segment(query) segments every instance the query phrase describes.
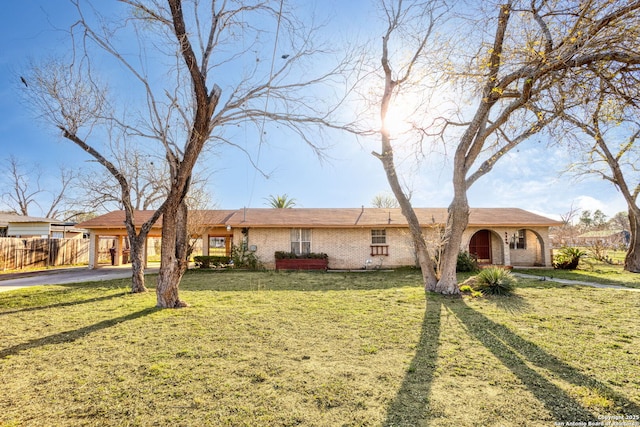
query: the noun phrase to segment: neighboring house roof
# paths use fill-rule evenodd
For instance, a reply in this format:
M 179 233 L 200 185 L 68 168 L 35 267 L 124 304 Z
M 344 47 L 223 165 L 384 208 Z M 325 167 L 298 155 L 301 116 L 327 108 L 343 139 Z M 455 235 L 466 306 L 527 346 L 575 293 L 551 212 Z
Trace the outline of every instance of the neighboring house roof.
M 236 210 L 207 210 L 190 212 L 191 217 L 199 216 L 198 222 L 204 225 L 214 226 L 251 227 L 270 227 L 346 228 L 383 226 L 388 227 L 407 227 L 407 222 L 399 208 L 288 208 L 284 209 L 266 208 L 248 208 Z M 547 227 L 561 225 L 560 222 L 517 208 L 470 208 L 469 227 L 502 226 L 518 227 L 523 226 L 542 226 Z M 124 211 L 115 211 L 81 223 L 77 227 L 92 229 L 122 228 L 124 223 Z M 447 208 L 414 208 L 422 226 L 446 223 Z M 135 211 L 136 224 L 141 224 L 152 216 L 153 211 Z M 154 226 L 155 229 L 161 227 L 161 218 Z
M 76 227 L 76 223 L 72 222 L 67 222 L 69 223 L 52 223 L 51 226 L 51 230 L 52 232 L 77 233 L 84 233 L 88 230 Z
M 623 231 L 622 229 L 618 229 L 616 230 L 604 230 L 590 231 L 582 234 L 577 237 L 579 238 L 605 238 L 612 237 L 620 235 Z
M 59 222 L 58 220 L 46 218 L 26 216 L 19 215 L 13 214 L 0 213 L 0 226 L 6 227 L 10 223 L 54 223 Z

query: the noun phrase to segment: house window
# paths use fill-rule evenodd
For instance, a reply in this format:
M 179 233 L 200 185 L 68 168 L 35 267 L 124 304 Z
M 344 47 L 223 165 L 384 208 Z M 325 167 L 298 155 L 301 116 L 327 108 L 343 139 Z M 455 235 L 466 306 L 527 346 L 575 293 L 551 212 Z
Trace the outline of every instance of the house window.
M 371 244 L 374 245 L 386 245 L 386 230 L 382 229 L 374 229 L 372 230 L 371 231 Z
M 227 256 L 226 249 L 226 238 L 222 237 L 210 236 L 209 239 L 209 256 Z
M 371 250 L 370 255 L 372 256 L 381 255 L 388 256 L 388 247 L 386 237 L 386 230 L 382 229 L 372 229 L 371 232 L 371 244 L 370 248 Z
M 510 242 L 510 249 L 526 249 L 526 231 L 525 229 L 521 229 L 514 233 L 513 235 Z
M 297 255 L 305 254 L 309 254 L 311 251 L 311 229 L 291 229 L 290 235 L 291 237 L 291 251 Z

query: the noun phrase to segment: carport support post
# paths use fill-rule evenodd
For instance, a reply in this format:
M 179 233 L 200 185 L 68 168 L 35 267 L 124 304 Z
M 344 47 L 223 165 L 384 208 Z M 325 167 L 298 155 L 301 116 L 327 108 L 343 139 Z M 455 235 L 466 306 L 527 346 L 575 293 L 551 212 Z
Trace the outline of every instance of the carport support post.
M 90 233 L 89 262 L 88 268 L 92 269 L 96 269 L 98 265 L 99 238 L 99 235 L 92 231 Z
M 116 255 L 114 265 L 118 266 L 122 264 L 123 256 L 123 236 L 116 236 L 115 240 L 116 248 L 115 246 L 115 251 Z
M 209 256 L 209 238 L 208 234 L 204 234 L 201 236 L 202 240 L 202 252 L 203 256 Z

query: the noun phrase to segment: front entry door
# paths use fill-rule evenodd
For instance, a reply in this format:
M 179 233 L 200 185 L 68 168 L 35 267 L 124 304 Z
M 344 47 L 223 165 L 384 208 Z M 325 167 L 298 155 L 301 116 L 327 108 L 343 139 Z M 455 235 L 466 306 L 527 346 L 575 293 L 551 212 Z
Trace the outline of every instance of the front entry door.
M 489 230 L 480 230 L 472 236 L 469 246 L 469 253 L 475 255 L 479 263 L 491 263 L 491 236 Z

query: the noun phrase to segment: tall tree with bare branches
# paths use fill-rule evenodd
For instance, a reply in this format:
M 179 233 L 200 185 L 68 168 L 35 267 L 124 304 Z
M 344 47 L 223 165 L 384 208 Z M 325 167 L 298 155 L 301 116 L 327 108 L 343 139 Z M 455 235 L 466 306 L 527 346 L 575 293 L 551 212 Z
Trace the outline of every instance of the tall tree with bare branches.
M 346 65 L 329 58 L 310 66 L 324 52 L 317 44 L 316 28 L 310 22 L 304 22 L 281 1 L 120 0 L 118 13 L 127 15 L 127 20 L 100 15 L 98 5 L 84 0 L 73 0 L 80 18 L 72 30 L 75 42 L 75 55 L 54 77 L 44 72 L 26 77 L 33 94 L 31 99 L 45 118 L 61 130 L 63 136 L 83 149 L 107 169 L 118 180 L 130 239 L 141 240 L 162 214 L 162 257 L 156 292 L 158 307 L 181 307 L 186 305 L 179 297 L 179 284 L 187 267 L 188 235 L 188 212 L 186 200 L 196 162 L 207 144 L 227 144 L 238 147 L 232 135 L 238 127 L 255 129 L 261 139 L 269 122 L 279 122 L 281 128 L 292 130 L 299 139 L 316 152 L 323 150 L 318 127 L 331 124 L 335 105 L 322 88 L 340 79 Z M 136 223 L 131 195 L 132 185 L 115 162 L 100 145 L 100 140 L 111 133 L 120 136 L 143 152 L 163 157 L 168 167 L 168 193 L 151 218 L 143 224 Z M 119 79 L 107 85 L 100 76 L 97 60 L 103 54 L 128 75 L 126 81 Z
M 558 98 L 564 87 L 580 78 L 590 68 L 600 68 L 615 64 L 622 73 L 631 73 L 640 60 L 637 30 L 640 26 L 640 1 L 613 2 L 604 0 L 554 2 L 544 0 L 471 3 L 479 10 L 455 10 L 456 2 L 384 0 L 382 4 L 387 26 L 382 38 L 379 75 L 384 83 L 379 98 L 381 151 L 375 154 L 381 161 L 392 189 L 408 221 L 417 249 L 426 289 L 446 294 L 458 293 L 455 270 L 457 257 L 469 216 L 468 189 L 482 177 L 491 171 L 496 162 L 520 143 L 541 132 L 560 119 L 568 105 Z M 394 157 L 395 141 L 403 139 L 392 135 L 387 121 L 394 103 L 402 93 L 418 86 L 424 93 L 432 85 L 441 91 L 445 80 L 447 88 L 466 104 L 450 114 L 422 111 L 423 115 L 439 116 L 428 126 L 412 123 L 413 138 L 423 145 L 430 141 L 444 141 L 452 151 L 453 197 L 448 209 L 448 215 L 437 272 L 412 206 L 401 184 Z M 465 39 L 456 40 L 461 33 Z M 481 17 L 472 19 L 463 15 Z
M 574 152 L 583 154 L 571 166 L 569 170 L 572 174 L 582 175 L 586 174 L 598 176 L 614 185 L 626 201 L 628 209 L 628 223 L 630 234 L 630 241 L 625 258 L 624 267 L 627 271 L 640 273 L 640 209 L 637 198 L 640 193 L 640 172 L 638 165 L 640 158 L 640 122 L 637 118 L 640 111 L 640 66 L 632 66 L 628 64 L 611 64 L 607 66 L 591 67 L 585 72 L 582 80 L 571 86 L 564 93 L 566 99 L 577 98 L 583 102 L 574 102 L 573 108 L 568 108 L 563 111 L 564 126 L 563 131 L 565 145 Z M 638 29 L 630 28 L 629 31 L 638 33 Z
M 78 177 L 78 173 L 74 170 L 61 165 L 58 170 L 59 174 L 55 185 L 45 185 L 42 181 L 43 170 L 37 165 L 33 165 L 30 169 L 14 156 L 10 154 L 4 175 L 1 179 L 6 190 L 2 194 L 2 201 L 8 210 L 24 216 L 33 215 L 33 206 L 37 207 L 43 217 L 67 220 L 67 203 L 70 198 L 70 191 Z

